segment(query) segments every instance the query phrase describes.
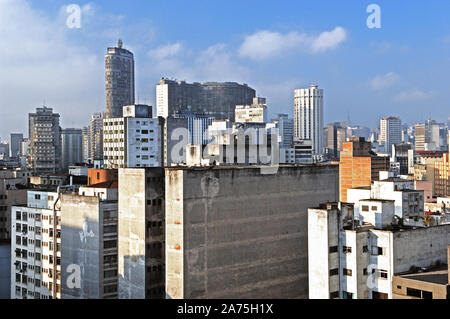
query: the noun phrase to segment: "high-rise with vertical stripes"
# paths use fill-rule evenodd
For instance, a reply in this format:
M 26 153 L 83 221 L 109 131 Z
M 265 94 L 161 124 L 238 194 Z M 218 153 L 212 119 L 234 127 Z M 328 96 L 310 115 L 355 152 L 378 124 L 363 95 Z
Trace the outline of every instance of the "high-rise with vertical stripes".
M 303 140 L 312 140 L 313 154 L 323 154 L 323 124 L 324 120 L 323 105 L 323 89 L 319 89 L 317 85 L 313 85 L 308 88 L 294 90 L 294 136 Z

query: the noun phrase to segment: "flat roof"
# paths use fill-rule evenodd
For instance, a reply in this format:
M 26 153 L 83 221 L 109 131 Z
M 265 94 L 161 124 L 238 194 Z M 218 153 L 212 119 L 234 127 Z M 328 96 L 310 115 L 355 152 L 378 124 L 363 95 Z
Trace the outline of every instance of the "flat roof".
M 273 167 L 269 165 L 256 164 L 252 165 L 247 164 L 243 165 L 221 165 L 199 166 L 187 166 L 183 165 L 175 166 L 167 166 L 162 168 L 173 170 L 212 170 L 247 169 L 256 169 L 265 168 L 269 168 Z M 279 164 L 274 167 L 284 168 L 307 167 L 338 166 L 337 164 L 334 164 L 327 162 L 323 163 L 303 164 Z
M 362 199 L 359 201 L 367 202 L 365 201 L 376 202 L 395 202 L 395 200 L 383 199 Z
M 397 277 L 424 282 L 434 283 L 435 284 L 448 285 L 448 265 L 443 265 L 445 266 L 436 267 L 428 271 L 418 272 L 419 271 L 409 273 L 399 274 L 394 277 Z

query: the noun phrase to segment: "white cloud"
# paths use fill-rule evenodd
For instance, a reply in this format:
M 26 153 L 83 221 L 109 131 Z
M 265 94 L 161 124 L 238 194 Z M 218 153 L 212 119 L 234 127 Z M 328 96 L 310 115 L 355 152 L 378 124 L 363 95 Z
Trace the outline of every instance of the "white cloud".
M 409 102 L 422 101 L 428 99 L 429 99 L 435 96 L 435 93 L 431 91 L 424 91 L 416 88 L 407 91 L 403 91 L 398 94 L 394 96 L 393 100 L 397 102 Z
M 323 52 L 332 49 L 336 48 L 339 44 L 345 41 L 347 37 L 347 32 L 341 27 L 336 27 L 334 30 L 326 32 L 321 33 L 318 37 L 313 40 L 311 47 L 314 52 Z
M 399 75 L 393 72 L 389 72 L 383 75 L 379 75 L 374 78 L 370 80 L 370 85 L 373 90 L 378 90 L 383 89 L 389 87 L 398 82 L 400 78 Z
M 103 51 L 97 55 L 71 42 L 67 35 L 68 29 L 64 21 L 57 19 L 53 20 L 39 11 L 33 9 L 26 0 L 1 0 L 0 5 L 0 36 L 3 48 L 0 52 L 0 68 L 2 72 L 0 79 L 0 90 L 1 94 L 0 115 L 2 122 L 0 134 L 4 137 L 12 131 L 27 132 L 27 114 L 43 104 L 45 99 L 47 105 L 61 114 L 62 125 L 66 127 L 88 122 L 89 114 L 94 111 L 104 110 L 104 97 L 98 93 L 104 91 L 104 78 L 102 56 Z M 83 7 L 83 11 L 90 11 L 89 7 Z
M 174 54 L 178 50 L 171 49 L 167 46 L 157 48 L 149 55 L 152 63 L 146 66 L 150 73 L 159 77 L 163 76 L 167 77 L 171 77 L 183 80 L 208 81 L 234 81 L 241 82 L 249 79 L 250 71 L 245 67 L 237 63 L 233 54 L 228 50 L 226 45 L 222 43 L 218 43 L 210 46 L 203 50 L 194 52 L 193 50 L 183 47 L 183 51 L 187 54 L 180 55 Z
M 173 57 L 177 55 L 182 51 L 183 47 L 181 43 L 180 42 L 176 42 L 176 43 L 164 45 L 157 48 L 149 51 L 149 53 L 148 53 L 150 57 L 158 60 L 167 59 L 165 58 Z
M 294 32 L 290 32 L 286 34 L 265 30 L 257 32 L 251 35 L 247 36 L 239 49 L 239 55 L 242 57 L 258 60 L 264 60 L 292 51 L 299 51 L 313 53 L 318 53 L 333 49 L 346 40 L 347 36 L 346 30 L 341 27 L 337 27 L 331 31 L 323 32 L 316 37 L 304 33 Z

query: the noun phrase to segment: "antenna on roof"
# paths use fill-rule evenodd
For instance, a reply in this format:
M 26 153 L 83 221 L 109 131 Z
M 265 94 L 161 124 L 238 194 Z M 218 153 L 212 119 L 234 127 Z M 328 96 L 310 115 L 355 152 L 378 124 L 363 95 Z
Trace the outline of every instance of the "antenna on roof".
M 123 43 L 122 39 L 119 39 L 118 42 L 118 48 L 122 48 L 123 44 Z

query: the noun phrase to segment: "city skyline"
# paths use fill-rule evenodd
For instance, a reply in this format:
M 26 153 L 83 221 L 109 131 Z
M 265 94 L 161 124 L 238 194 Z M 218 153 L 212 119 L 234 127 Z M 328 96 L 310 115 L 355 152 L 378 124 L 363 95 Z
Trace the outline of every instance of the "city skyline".
M 8 76 L 0 78 L 0 88 L 3 98 L 0 116 L 7 119 L 0 129 L 0 137 L 5 140 L 10 132 L 26 132 L 25 120 L 28 113 L 44 104 L 60 112 L 62 128 L 85 126 L 90 117 L 85 115 L 105 110 L 104 71 L 104 56 L 107 47 L 115 45 L 121 37 L 125 47 L 134 53 L 136 61 L 136 102 L 155 106 L 155 86 L 161 77 L 169 77 L 190 81 L 234 81 L 252 86 L 259 96 L 266 96 L 270 118 L 277 113 L 287 113 L 293 117 L 293 90 L 315 83 L 324 89 L 324 123 L 346 120 L 348 113 L 353 123 L 376 128 L 380 116 L 399 115 L 403 122 L 411 125 L 432 118 L 440 122 L 446 122 L 448 117 L 445 66 L 450 63 L 445 54 L 450 48 L 446 32 L 445 9 L 450 4 L 439 1 L 424 8 L 417 4 L 399 0 L 396 4 L 378 1 L 382 14 L 382 29 L 369 29 L 366 25 L 368 3 L 354 4 L 336 4 L 325 0 L 317 4 L 287 2 L 281 5 L 258 4 L 259 19 L 236 25 L 227 20 L 237 2 L 222 4 L 208 4 L 201 1 L 188 5 L 178 2 L 156 5 L 139 2 L 124 8 L 101 1 L 79 3 L 82 10 L 81 28 L 68 29 L 66 22 L 68 15 L 65 4 L 56 0 L 34 1 L 13 1 L 5 0 L 0 3 L 0 35 L 9 45 L 8 49 L 0 51 L 0 64 Z M 250 1 L 240 6 L 236 18 L 243 19 L 251 14 L 256 2 Z M 312 11 L 311 17 L 299 17 L 292 13 L 301 9 Z M 210 17 L 218 12 L 224 15 L 217 19 Z M 338 9 L 342 14 L 334 16 L 333 11 Z M 318 16 L 324 17 L 323 22 L 316 22 Z M 205 23 L 212 23 L 212 28 L 205 28 Z M 183 9 L 192 15 L 182 16 Z M 433 17 L 424 21 L 419 12 L 425 17 Z M 202 5 L 206 10 L 197 10 Z

